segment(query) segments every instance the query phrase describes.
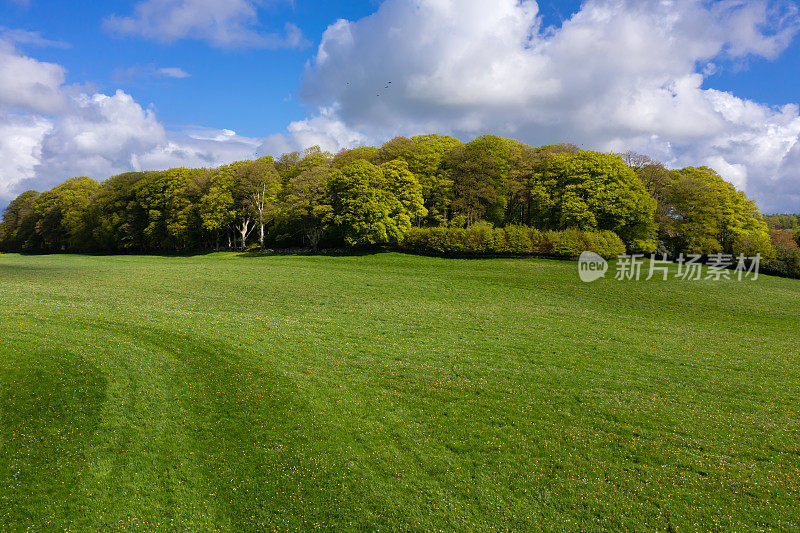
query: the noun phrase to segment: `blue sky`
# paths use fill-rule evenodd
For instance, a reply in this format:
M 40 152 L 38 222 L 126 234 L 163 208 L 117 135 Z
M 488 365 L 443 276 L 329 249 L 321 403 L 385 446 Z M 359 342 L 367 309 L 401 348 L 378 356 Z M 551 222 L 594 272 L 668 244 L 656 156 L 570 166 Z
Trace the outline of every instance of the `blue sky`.
M 209 166 L 252 155 L 320 145 L 331 150 L 364 143 L 378 143 L 396 134 L 447 133 L 468 139 L 487 132 L 516 137 L 533 144 L 568 141 L 603 151 L 630 149 L 646 152 L 672 166 L 708 164 L 756 199 L 764 211 L 800 210 L 800 187 L 794 170 L 800 162 L 800 117 L 791 105 L 800 101 L 800 17 L 794 2 L 658 0 L 523 1 L 440 0 L 332 1 L 227 0 L 216 4 L 199 0 L 152 0 L 89 2 L 42 0 L 0 0 L 0 72 L 12 75 L 0 83 L 0 205 L 26 188 L 45 188 L 77 173 L 103 178 L 111 173 L 181 164 Z

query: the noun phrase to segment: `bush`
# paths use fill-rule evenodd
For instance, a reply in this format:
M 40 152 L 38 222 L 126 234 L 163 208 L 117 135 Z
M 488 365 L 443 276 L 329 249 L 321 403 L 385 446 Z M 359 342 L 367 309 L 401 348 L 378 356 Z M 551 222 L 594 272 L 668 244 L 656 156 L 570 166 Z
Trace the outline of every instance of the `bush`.
M 570 229 L 560 232 L 548 231 L 544 232 L 524 226 L 509 226 L 505 228 L 494 228 L 487 224 L 477 224 L 467 228 L 449 227 L 413 228 L 407 233 L 402 246 L 407 250 L 426 253 L 481 255 L 487 254 L 498 255 L 536 255 L 569 258 L 576 258 L 584 251 L 589 250 L 609 259 L 625 252 L 625 247 L 621 239 L 612 231 L 589 232 L 576 229 Z
M 602 231 L 596 232 L 584 231 L 574 228 L 563 231 L 554 244 L 553 255 L 566 258 L 576 258 L 584 251 L 591 251 L 596 253 L 602 257 L 608 259 L 614 258 L 625 252 L 626 248 L 621 239 L 614 233 L 610 231 Z
M 564 230 L 554 244 L 554 252 L 556 256 L 568 258 L 576 258 L 586 249 L 584 245 L 584 239 L 582 238 L 581 231 L 575 228 L 569 228 L 571 229 Z
M 766 264 L 769 270 L 784 276 L 796 277 L 800 278 L 800 248 L 789 230 L 779 230 L 770 233 L 771 244 L 774 250 L 775 255 L 775 259 Z
M 530 254 L 534 252 L 533 232 L 528 228 L 524 226 L 509 226 L 505 228 L 505 236 L 507 244 L 507 249 L 509 253 L 516 254 Z

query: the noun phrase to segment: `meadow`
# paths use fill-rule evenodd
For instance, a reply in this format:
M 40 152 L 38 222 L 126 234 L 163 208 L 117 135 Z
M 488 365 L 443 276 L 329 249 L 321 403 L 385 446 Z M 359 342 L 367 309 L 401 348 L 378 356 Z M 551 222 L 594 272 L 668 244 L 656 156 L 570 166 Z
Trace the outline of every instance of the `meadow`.
M 263 256 L 223 253 L 193 256 L 0 255 L 0 530 L 321 530 L 705 530 L 800 529 L 800 281 L 764 276 L 755 281 L 579 281 L 575 262 L 534 259 L 444 259 L 389 253 L 355 256 Z

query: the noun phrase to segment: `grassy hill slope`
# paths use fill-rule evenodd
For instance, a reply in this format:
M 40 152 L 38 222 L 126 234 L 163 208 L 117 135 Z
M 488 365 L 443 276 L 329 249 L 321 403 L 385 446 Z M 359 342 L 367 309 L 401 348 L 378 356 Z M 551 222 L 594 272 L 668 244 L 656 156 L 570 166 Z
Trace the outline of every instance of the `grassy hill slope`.
M 798 345 L 800 282 L 763 276 L 756 282 L 579 282 L 575 263 L 541 260 L 452 260 L 391 254 L 350 257 L 252 257 L 218 254 L 193 257 L 0 256 L 0 530 L 126 528 L 130 529 L 257 530 L 267 528 L 521 530 L 550 529 L 800 529 L 800 352 Z

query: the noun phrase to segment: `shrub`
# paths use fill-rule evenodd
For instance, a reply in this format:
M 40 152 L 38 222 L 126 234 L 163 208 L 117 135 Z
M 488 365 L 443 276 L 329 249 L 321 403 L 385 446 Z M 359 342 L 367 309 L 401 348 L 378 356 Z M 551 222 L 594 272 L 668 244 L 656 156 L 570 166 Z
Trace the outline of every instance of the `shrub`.
M 505 237 L 507 245 L 507 252 L 514 254 L 531 254 L 534 250 L 534 235 L 530 228 L 523 226 L 509 226 L 505 228 Z
M 412 228 L 407 234 L 402 245 L 407 249 L 412 251 L 432 253 L 480 255 L 485 254 L 512 255 L 526 255 L 531 254 L 569 258 L 577 258 L 583 251 L 590 250 L 606 258 L 613 258 L 625 251 L 625 247 L 621 239 L 612 231 L 587 232 L 573 228 L 560 233 L 552 231 L 541 232 L 535 229 L 522 226 L 511 226 L 504 228 L 494 228 L 487 224 L 477 224 L 467 228 L 444 227 L 426 228 Z
M 562 232 L 554 244 L 554 252 L 556 256 L 567 258 L 577 258 L 582 252 L 586 250 L 580 229 L 574 228 L 569 228 Z
M 781 275 L 795 277 L 800 277 L 800 248 L 789 230 L 779 230 L 770 233 L 771 244 L 775 253 L 775 259 L 766 264 L 769 269 Z

